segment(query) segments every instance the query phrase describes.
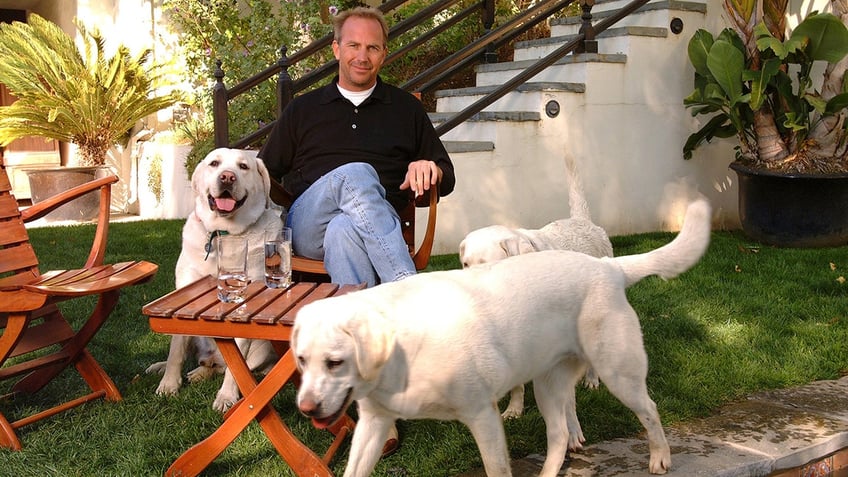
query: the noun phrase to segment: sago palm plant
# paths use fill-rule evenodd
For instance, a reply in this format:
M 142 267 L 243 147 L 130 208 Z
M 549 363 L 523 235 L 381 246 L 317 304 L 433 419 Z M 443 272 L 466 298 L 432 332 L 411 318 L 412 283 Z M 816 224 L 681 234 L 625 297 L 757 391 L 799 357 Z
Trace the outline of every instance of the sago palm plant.
M 121 143 L 139 120 L 173 104 L 178 99 L 176 94 L 153 95 L 163 77 L 161 66 L 149 64 L 151 50 L 147 49 L 133 56 L 125 45 L 118 46 L 113 56 L 106 57 L 105 40 L 97 29 L 86 29 L 79 20 L 75 22 L 82 41 L 80 49 L 75 45 L 74 40 L 54 23 L 32 13 L 26 23 L 16 22 L 0 25 L 0 80 L 18 100 L 11 105 L 0 108 L 0 145 L 4 146 L 16 139 L 27 136 L 38 136 L 77 144 L 79 165 L 102 165 L 110 148 Z

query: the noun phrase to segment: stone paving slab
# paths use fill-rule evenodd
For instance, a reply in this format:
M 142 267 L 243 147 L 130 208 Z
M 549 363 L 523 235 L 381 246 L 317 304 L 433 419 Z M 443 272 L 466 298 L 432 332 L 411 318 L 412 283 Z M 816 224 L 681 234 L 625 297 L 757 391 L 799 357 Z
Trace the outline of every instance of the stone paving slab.
M 716 477 L 754 477 L 767 476 L 778 471 L 796 468 L 848 447 L 848 376 L 838 380 L 817 382 L 798 387 L 760 393 L 722 407 L 715 415 L 665 428 L 672 454 L 672 468 L 668 475 Z M 580 452 L 570 453 L 559 475 L 573 477 L 625 475 L 635 477 L 648 476 L 648 446 L 644 434 L 633 438 L 617 439 L 588 445 Z M 513 477 L 536 476 L 545 460 L 542 455 L 531 455 L 513 462 Z M 481 477 L 486 475 L 482 468 L 462 474 L 457 477 Z

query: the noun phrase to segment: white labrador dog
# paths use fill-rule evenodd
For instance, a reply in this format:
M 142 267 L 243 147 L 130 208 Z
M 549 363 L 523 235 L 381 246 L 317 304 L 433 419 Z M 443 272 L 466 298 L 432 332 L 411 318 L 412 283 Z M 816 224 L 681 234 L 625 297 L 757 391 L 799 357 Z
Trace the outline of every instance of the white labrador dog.
M 458 420 L 468 426 L 477 443 L 488 476 L 511 476 L 508 449 L 496 401 L 515 385 L 533 380 L 537 403 L 547 427 L 548 453 L 540 476 L 554 477 L 562 465 L 569 443 L 581 432 L 575 416 L 574 386 L 590 364 L 613 394 L 637 415 L 648 434 L 651 473 L 664 474 L 671 465 L 670 452 L 655 404 L 649 397 L 646 382 L 648 366 L 638 317 L 628 302 L 624 289 L 649 275 L 672 278 L 695 265 L 708 247 L 710 232 L 710 205 L 701 199 L 689 205 L 682 232 L 670 243 L 649 253 L 613 258 L 597 258 L 571 251 L 546 251 L 512 257 L 493 263 L 460 270 L 426 273 L 341 296 L 321 300 L 305 306 L 297 315 L 291 343 L 301 378 L 297 407 L 319 427 L 331 425 L 356 400 L 359 418 L 344 476 L 365 477 L 373 470 L 389 428 L 398 419 L 429 419 Z
M 280 231 L 282 227 L 281 211 L 269 198 L 270 176 L 262 160 L 257 158 L 255 151 L 220 148 L 209 153 L 196 168 L 191 180 L 195 205 L 184 226 L 182 234 L 182 248 L 175 268 L 175 284 L 178 289 L 205 276 L 217 274 L 214 238 L 223 235 L 234 235 L 246 237 L 248 241 L 248 279 L 253 280 L 264 280 L 264 234 L 266 230 Z M 225 364 L 212 338 L 174 335 L 171 340 L 167 361 L 155 363 L 147 369 L 147 373 L 163 373 L 162 378 L 156 391 L 159 395 L 172 395 L 177 393 L 182 383 L 182 367 L 189 351 L 194 348 L 200 366 L 187 374 L 189 381 L 194 382 L 207 378 L 216 373 L 225 373 L 224 381 L 213 403 L 215 409 L 224 412 L 239 398 L 238 388 L 230 373 L 225 372 Z M 258 340 L 237 340 L 240 349 L 246 357 L 250 369 L 258 369 L 274 360 L 275 355 L 269 342 Z
M 583 186 L 573 158 L 567 155 L 565 160 L 566 164 L 566 174 L 569 185 L 569 218 L 557 220 L 546 225 L 540 229 L 513 229 L 500 225 L 494 225 L 474 230 L 467 235 L 459 245 L 459 253 L 461 264 L 465 267 L 498 261 L 510 256 L 547 250 L 569 250 L 583 253 L 596 257 L 613 257 L 613 247 L 605 230 L 593 223 L 585 197 Z M 524 385 L 520 384 L 510 391 L 510 401 L 502 414 L 503 418 L 514 418 L 522 415 L 524 406 Z M 587 387 L 595 389 L 599 386 L 599 379 L 590 367 L 584 379 L 584 383 Z

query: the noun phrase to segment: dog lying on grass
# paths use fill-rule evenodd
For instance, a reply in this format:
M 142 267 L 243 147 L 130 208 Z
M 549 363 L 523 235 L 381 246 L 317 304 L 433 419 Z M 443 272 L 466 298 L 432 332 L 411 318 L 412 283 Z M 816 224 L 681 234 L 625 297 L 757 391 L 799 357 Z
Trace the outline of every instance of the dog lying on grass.
M 668 279 L 688 270 L 698 262 L 709 244 L 711 213 L 708 202 L 699 199 L 689 205 L 682 230 L 671 243 L 645 254 L 600 259 L 572 251 L 545 251 L 511 257 L 497 262 L 458 270 L 426 273 L 303 306 L 296 318 L 291 343 L 302 381 L 296 397 L 298 409 L 320 428 L 332 425 L 356 400 L 359 418 L 344 476 L 365 477 L 373 470 L 390 427 L 399 419 L 458 420 L 468 426 L 478 446 L 488 476 L 511 476 L 509 454 L 497 400 L 514 386 L 533 380 L 536 402 L 547 426 L 547 456 L 540 476 L 556 477 L 569 447 L 576 445 L 583 436 L 576 418 L 574 387 L 590 365 L 614 396 L 634 412 L 647 431 L 650 453 L 649 472 L 662 475 L 671 467 L 670 451 L 654 401 L 649 397 L 646 382 L 648 365 L 638 317 L 626 299 L 625 288 L 652 274 Z

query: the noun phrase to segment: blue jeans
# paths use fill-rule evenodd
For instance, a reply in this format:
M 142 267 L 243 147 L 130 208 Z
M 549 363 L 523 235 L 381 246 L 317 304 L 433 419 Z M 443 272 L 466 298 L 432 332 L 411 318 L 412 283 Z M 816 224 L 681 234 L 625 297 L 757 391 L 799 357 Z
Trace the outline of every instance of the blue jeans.
M 297 255 L 322 260 L 333 283 L 344 284 L 356 284 L 365 282 L 370 287 L 378 283 L 398 280 L 417 273 L 403 238 L 398 214 L 385 198 L 385 191 L 373 167 L 364 163 L 350 163 L 339 167 L 321 177 L 293 202 L 287 214 L 287 225 L 292 228 L 293 249 Z

